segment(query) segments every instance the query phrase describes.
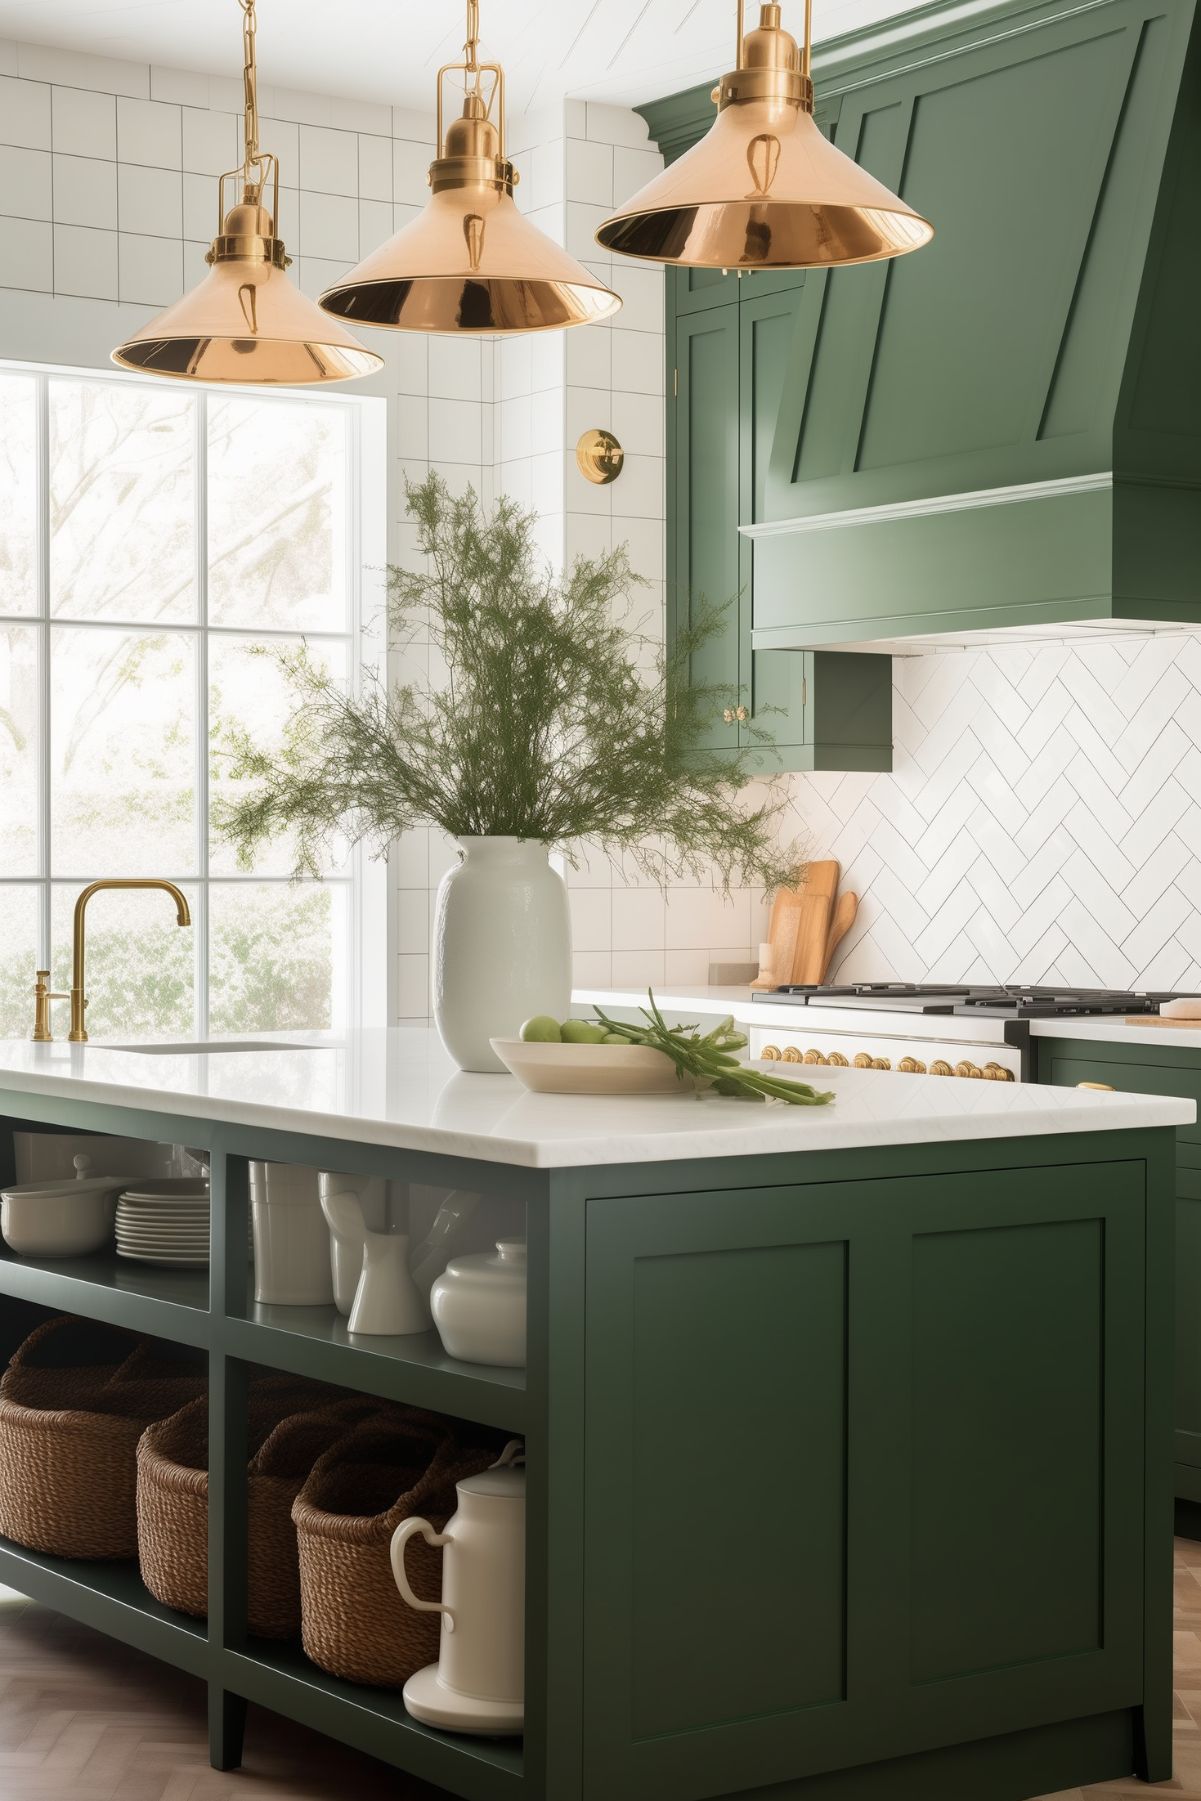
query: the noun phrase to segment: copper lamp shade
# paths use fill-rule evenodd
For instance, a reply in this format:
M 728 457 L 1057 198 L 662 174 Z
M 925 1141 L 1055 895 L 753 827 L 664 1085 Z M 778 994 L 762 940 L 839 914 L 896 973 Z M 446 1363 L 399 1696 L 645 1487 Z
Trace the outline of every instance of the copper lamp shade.
M 344 380 L 367 374 L 381 366 L 383 358 L 360 344 L 296 289 L 286 272 L 290 261 L 276 231 L 279 174 L 277 158 L 258 149 L 254 0 L 239 0 L 244 15 L 245 153 L 242 168 L 221 176 L 218 197 L 218 234 L 206 258 L 211 272 L 192 290 L 111 353 L 116 364 L 144 374 L 217 383 L 296 386 Z M 239 183 L 241 199 L 226 209 L 226 183 Z
M 744 34 L 739 0 L 737 68 L 713 91 L 719 114 L 705 137 L 649 183 L 597 231 L 597 239 L 607 250 L 663 263 L 740 270 L 834 266 L 888 259 L 922 247 L 933 237 L 933 226 L 826 139 L 814 120 L 808 3 L 803 51 L 781 27 L 779 4 L 762 4 L 759 28 Z
M 209 382 L 291 386 L 345 380 L 367 374 L 381 365 L 382 358 L 360 345 L 296 288 L 287 275 L 282 243 L 274 237 L 270 214 L 257 205 L 241 204 L 228 212 L 224 231 L 209 254 L 212 269 L 200 284 L 113 352 L 113 361 L 137 372 Z M 237 250 L 221 250 L 222 244 L 237 244 Z
M 422 213 L 319 298 L 322 309 L 362 325 L 423 332 L 501 334 L 560 328 L 599 321 L 619 309 L 621 299 L 521 214 L 512 196 L 518 177 L 504 149 L 504 78 L 500 66 L 477 61 L 478 15 L 476 0 L 469 0 L 465 61 L 438 70 L 438 155 L 430 167 L 431 198 Z M 465 76 L 462 112 L 443 133 L 442 100 L 444 76 L 457 70 Z M 492 77 L 487 93 L 482 77 Z

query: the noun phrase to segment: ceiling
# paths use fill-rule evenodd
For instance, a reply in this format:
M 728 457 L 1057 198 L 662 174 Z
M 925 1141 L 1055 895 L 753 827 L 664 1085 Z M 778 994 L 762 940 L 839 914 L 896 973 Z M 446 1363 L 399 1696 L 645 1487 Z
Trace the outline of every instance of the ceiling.
M 482 48 L 505 63 L 513 112 L 573 95 L 635 104 L 716 76 L 731 64 L 735 0 L 482 0 Z M 262 83 L 425 108 L 431 104 L 432 76 L 438 65 L 459 55 L 463 32 L 460 0 L 258 0 L 258 55 Z M 118 59 L 236 76 L 240 70 L 240 15 L 236 0 L 0 0 L 0 35 Z M 888 0 L 818 0 L 816 31 L 823 38 L 890 16 L 900 9 Z M 801 6 L 794 0 L 785 6 L 785 20 L 799 33 Z

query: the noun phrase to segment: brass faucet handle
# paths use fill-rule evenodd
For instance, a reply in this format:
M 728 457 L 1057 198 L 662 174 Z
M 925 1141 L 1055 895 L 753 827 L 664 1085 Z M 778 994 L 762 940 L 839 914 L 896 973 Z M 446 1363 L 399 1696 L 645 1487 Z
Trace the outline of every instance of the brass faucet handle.
M 49 1042 L 54 1039 L 50 1026 L 50 1003 L 56 1000 L 70 1000 L 69 992 L 52 992 L 49 987 L 50 971 L 39 969 L 36 973 L 35 985 L 32 991 L 35 998 L 35 1019 L 30 1041 L 37 1042 Z

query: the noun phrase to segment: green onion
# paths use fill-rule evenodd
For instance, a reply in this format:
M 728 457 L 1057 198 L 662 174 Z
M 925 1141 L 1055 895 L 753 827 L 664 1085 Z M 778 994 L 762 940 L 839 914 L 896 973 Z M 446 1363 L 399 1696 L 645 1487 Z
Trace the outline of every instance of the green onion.
M 714 1087 L 720 1094 L 753 1100 L 779 1099 L 791 1105 L 814 1106 L 827 1104 L 835 1098 L 832 1092 L 819 1092 L 809 1085 L 759 1073 L 742 1064 L 734 1053 L 746 1047 L 747 1035 L 737 1029 L 732 1016 L 727 1016 L 702 1038 L 697 1025 L 669 1028 L 654 999 L 653 991 L 648 989 L 648 1007 L 639 1009 L 647 1025 L 632 1025 L 612 1019 L 599 1006 L 594 1009 L 597 1021 L 608 1032 L 630 1043 L 657 1049 L 671 1059 L 681 1082 L 688 1078 Z

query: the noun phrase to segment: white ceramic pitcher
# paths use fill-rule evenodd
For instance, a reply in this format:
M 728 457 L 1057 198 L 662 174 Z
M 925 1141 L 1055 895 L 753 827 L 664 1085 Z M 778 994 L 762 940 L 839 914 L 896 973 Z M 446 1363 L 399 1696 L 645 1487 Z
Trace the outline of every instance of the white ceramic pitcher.
M 405 1685 L 403 1696 L 407 1710 L 422 1723 L 458 1732 L 497 1735 L 522 1731 L 524 1706 L 525 1473 L 519 1466 L 524 1454 L 519 1441 L 511 1441 L 494 1467 L 457 1483 L 458 1507 L 442 1534 L 426 1520 L 412 1517 L 397 1528 L 391 1543 L 391 1565 L 402 1598 L 417 1611 L 437 1611 L 442 1615 L 439 1662 L 417 1672 Z M 418 1533 L 431 1545 L 445 1547 L 441 1602 L 426 1601 L 413 1594 L 405 1568 L 405 1546 Z
M 409 1237 L 404 1184 L 386 1182 L 384 1178 L 346 1175 L 320 1172 L 321 1207 L 334 1239 L 336 1274 L 340 1265 L 352 1265 L 361 1257 L 361 1269 L 347 1323 L 348 1332 L 373 1335 L 403 1335 L 424 1332 L 430 1327 L 429 1310 L 409 1271 Z M 394 1221 L 382 1230 L 372 1229 L 367 1223 L 367 1216 Z

